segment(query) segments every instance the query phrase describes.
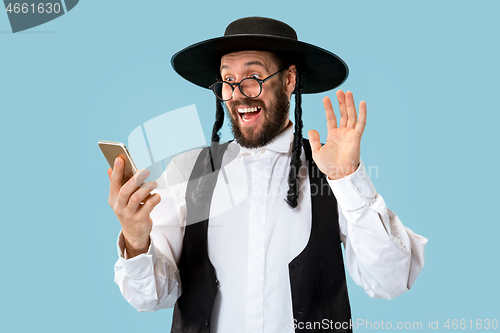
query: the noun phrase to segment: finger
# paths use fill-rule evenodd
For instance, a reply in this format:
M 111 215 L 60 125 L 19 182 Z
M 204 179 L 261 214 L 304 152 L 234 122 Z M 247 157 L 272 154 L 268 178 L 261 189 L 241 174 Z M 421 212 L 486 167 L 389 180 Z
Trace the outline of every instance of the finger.
M 118 196 L 120 189 L 122 185 L 122 179 L 123 175 L 124 163 L 123 159 L 119 157 L 118 156 L 115 160 L 114 165 L 112 172 L 110 176 L 110 201 L 114 201 L 117 196 Z M 108 169 L 108 173 L 109 175 L 109 171 Z
M 347 110 L 344 93 L 343 91 L 339 89 L 336 94 L 339 105 L 339 109 L 341 116 L 341 118 L 339 124 L 339 128 L 345 127 L 347 124 Z
M 141 204 L 142 201 L 149 195 L 151 191 L 157 187 L 158 185 L 156 181 L 152 181 L 143 184 L 131 195 L 127 205 L 127 209 L 130 211 L 134 212 L 138 209 Z
M 329 130 L 337 128 L 337 122 L 333 107 L 330 99 L 327 95 L 323 100 L 323 103 L 325 110 L 327 121 L 327 129 Z
M 357 121 L 357 116 L 352 92 L 349 91 L 345 93 L 345 97 L 347 108 L 347 113 L 348 119 L 347 124 L 347 128 L 352 129 L 354 129 Z
M 355 130 L 361 135 L 363 134 L 366 124 L 367 110 L 366 103 L 365 101 L 361 101 L 359 107 L 359 119 L 356 125 Z
M 161 197 L 158 193 L 154 193 L 143 205 L 140 206 L 139 210 L 139 214 L 144 217 L 149 216 L 151 212 L 154 208 L 156 206 L 161 202 Z
M 321 148 L 320 137 L 319 133 L 315 130 L 311 130 L 308 132 L 308 136 L 311 147 L 312 153 L 314 154 Z
M 111 181 L 112 169 L 110 168 L 108 168 L 107 173 L 110 181 Z
M 131 196 L 138 188 L 139 186 L 143 186 L 146 179 L 150 173 L 148 169 L 144 169 L 139 171 L 135 174 L 124 184 L 120 190 L 118 195 L 117 202 L 118 207 L 123 207 L 127 206 Z

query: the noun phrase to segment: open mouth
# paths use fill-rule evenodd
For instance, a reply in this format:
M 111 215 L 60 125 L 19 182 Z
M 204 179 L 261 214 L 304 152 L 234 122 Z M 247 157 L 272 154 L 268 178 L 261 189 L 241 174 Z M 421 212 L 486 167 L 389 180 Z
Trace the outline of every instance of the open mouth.
M 238 112 L 241 120 L 244 123 L 250 123 L 256 120 L 258 117 L 261 111 L 261 107 L 249 107 L 245 108 L 238 108 Z

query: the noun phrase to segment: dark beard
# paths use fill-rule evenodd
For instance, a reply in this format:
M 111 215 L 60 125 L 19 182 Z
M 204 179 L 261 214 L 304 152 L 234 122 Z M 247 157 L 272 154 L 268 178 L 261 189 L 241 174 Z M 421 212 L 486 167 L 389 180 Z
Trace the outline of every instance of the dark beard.
M 267 108 L 262 100 L 251 98 L 253 99 L 248 98 L 232 105 L 230 115 L 232 130 L 235 140 L 242 146 L 248 148 L 256 148 L 264 146 L 271 142 L 280 132 L 288 120 L 288 114 L 290 103 L 283 84 L 276 88 L 276 96 L 274 101 L 270 103 L 269 107 Z M 237 111 L 237 105 L 259 106 L 265 117 L 260 133 L 255 135 L 253 131 L 249 131 L 247 136 L 244 136 L 239 125 L 239 114 Z

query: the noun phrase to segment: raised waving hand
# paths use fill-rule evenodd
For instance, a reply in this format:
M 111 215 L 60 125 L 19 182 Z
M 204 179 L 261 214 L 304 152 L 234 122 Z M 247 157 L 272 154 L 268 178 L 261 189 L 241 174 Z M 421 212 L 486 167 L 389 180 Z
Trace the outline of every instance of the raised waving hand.
M 360 147 L 361 139 L 366 123 L 367 108 L 364 101 L 360 102 L 359 109 L 359 120 L 358 118 L 352 92 L 348 91 L 344 94 L 343 90 L 338 90 L 336 94 L 338 102 L 341 117 L 338 125 L 332 104 L 329 97 L 324 97 L 323 102 L 326 115 L 328 132 L 326 142 L 322 147 L 319 134 L 316 130 L 310 130 L 308 133 L 313 158 L 319 169 L 331 179 L 339 179 L 353 173 L 357 168 L 360 162 Z

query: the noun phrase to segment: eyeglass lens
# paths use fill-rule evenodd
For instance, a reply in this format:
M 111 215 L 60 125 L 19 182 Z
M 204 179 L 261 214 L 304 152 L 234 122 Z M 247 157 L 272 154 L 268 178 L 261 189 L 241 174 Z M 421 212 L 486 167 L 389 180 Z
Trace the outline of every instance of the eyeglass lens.
M 257 97 L 261 92 L 261 86 L 258 81 L 252 78 L 248 78 L 241 81 L 239 85 L 240 91 L 246 96 L 250 98 Z M 226 82 L 218 82 L 216 85 L 214 90 L 218 97 L 224 100 L 229 100 L 232 98 L 233 90 L 230 84 Z

